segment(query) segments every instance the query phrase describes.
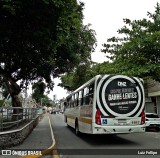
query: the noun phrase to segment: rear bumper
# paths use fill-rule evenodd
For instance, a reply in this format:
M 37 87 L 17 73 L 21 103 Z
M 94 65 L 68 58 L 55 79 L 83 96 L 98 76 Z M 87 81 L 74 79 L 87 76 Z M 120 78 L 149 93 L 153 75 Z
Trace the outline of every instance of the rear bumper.
M 146 124 L 146 128 L 160 128 L 160 124 Z
M 106 126 L 94 127 L 93 132 L 93 134 L 119 134 L 136 133 L 145 132 L 145 125 L 140 125 L 138 126 Z

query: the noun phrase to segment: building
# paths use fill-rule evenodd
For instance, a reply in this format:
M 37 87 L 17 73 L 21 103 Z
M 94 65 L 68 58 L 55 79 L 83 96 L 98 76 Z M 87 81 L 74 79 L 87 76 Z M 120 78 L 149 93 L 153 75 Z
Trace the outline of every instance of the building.
M 157 113 L 160 117 L 160 83 L 154 80 L 149 80 L 147 83 L 147 88 L 146 103 L 146 112 L 152 112 Z
M 25 98 L 22 103 L 23 107 L 26 108 L 33 108 L 37 107 L 37 104 L 35 100 L 31 98 L 33 97 L 30 96 L 26 98 Z

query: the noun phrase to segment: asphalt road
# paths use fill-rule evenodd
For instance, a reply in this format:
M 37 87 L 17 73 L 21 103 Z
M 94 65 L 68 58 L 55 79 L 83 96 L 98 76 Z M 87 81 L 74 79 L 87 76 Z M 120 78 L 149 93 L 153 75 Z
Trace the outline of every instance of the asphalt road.
M 155 158 L 159 158 L 160 156 L 156 153 L 160 154 L 160 132 L 156 132 L 152 131 L 153 132 L 139 133 L 130 134 L 110 135 L 92 135 L 84 134 L 79 137 L 75 136 L 74 129 L 70 128 L 69 129 L 65 123 L 64 124 L 64 119 L 63 114 L 54 114 L 50 116 L 54 134 L 56 140 L 57 148 L 61 158 L 107 158 L 129 158 L 150 158 L 154 157 Z

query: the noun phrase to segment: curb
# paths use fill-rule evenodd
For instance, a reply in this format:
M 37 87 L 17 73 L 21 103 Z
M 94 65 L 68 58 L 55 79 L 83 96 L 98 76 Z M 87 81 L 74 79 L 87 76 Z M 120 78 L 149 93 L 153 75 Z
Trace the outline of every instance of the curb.
M 42 155 L 34 155 L 20 156 L 16 157 L 19 158 L 39 158 L 47 154 L 51 153 L 51 157 L 54 158 L 60 158 L 60 157 L 56 149 L 56 142 L 54 137 L 53 130 L 51 124 L 50 118 L 48 115 L 49 124 L 51 132 L 52 144 L 49 148 L 42 151 L 41 154 Z

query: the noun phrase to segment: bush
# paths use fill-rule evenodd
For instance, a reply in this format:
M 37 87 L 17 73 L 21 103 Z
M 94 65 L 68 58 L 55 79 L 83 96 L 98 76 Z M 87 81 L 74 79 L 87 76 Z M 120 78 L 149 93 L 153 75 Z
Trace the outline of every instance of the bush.
M 0 107 L 3 105 L 4 101 L 5 100 L 0 100 Z
M 7 101 L 6 100 L 4 105 L 4 100 L 0 100 L 0 107 L 7 105 L 5 106 L 12 106 L 12 103 Z

